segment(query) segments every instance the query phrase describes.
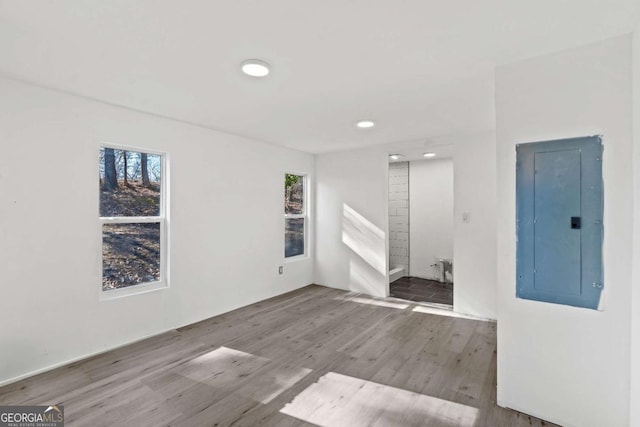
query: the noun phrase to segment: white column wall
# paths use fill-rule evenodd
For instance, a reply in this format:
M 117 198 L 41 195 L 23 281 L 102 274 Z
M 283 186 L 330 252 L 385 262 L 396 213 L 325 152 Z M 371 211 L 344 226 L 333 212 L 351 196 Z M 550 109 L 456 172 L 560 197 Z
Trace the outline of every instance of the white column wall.
M 629 402 L 631 298 L 631 274 L 633 191 L 631 112 L 631 37 L 624 36 L 594 44 L 499 67 L 496 72 L 498 212 L 498 403 L 566 426 L 625 426 L 629 424 Z M 603 312 L 515 298 L 516 258 L 515 213 L 515 144 L 597 134 L 604 135 L 603 175 L 604 179 L 604 270 Z
M 324 154 L 316 156 L 316 257 L 315 282 L 318 284 L 382 297 L 388 295 L 388 158 L 386 153 L 380 148 L 357 150 Z
M 438 259 L 443 258 L 453 261 L 454 229 L 454 174 L 452 158 L 411 161 L 409 168 L 410 218 L 410 271 L 412 276 L 435 280 L 441 280 L 442 275 Z M 454 283 L 456 266 L 454 264 Z

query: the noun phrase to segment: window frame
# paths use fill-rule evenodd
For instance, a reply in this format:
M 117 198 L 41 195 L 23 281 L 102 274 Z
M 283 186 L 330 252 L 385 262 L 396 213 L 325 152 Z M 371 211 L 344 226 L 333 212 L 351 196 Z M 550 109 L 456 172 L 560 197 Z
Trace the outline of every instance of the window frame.
M 304 219 L 303 230 L 303 236 L 304 242 L 303 247 L 304 252 L 298 255 L 287 257 L 286 254 L 286 246 L 282 252 L 285 263 L 308 259 L 309 257 L 309 199 L 309 174 L 307 173 L 295 171 L 285 171 L 283 175 L 293 175 L 302 177 L 303 181 L 303 214 L 290 214 L 284 213 L 283 230 L 285 233 L 285 240 L 286 238 L 286 219 Z M 283 204 L 283 212 L 284 210 L 284 202 Z
M 100 261 L 99 288 L 99 301 L 109 300 L 156 291 L 169 288 L 169 252 L 168 248 L 169 240 L 169 191 L 168 152 L 126 145 L 103 142 L 98 145 L 98 150 L 108 148 L 160 156 L 161 179 L 160 186 L 160 203 L 158 216 L 131 216 L 101 217 L 100 212 L 100 187 L 98 182 L 98 214 L 99 228 L 98 232 Z M 158 223 L 160 228 L 160 280 L 151 282 L 145 282 L 118 289 L 103 290 L 103 231 L 104 225 L 115 224 L 138 224 L 140 223 Z M 100 166 L 97 161 L 98 171 Z

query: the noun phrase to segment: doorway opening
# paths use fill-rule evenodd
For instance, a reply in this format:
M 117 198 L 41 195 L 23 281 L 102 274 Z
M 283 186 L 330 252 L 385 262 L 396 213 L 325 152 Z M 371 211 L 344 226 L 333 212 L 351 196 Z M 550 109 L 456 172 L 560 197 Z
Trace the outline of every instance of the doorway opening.
M 450 308 L 453 304 L 453 225 L 454 220 L 453 201 L 453 161 L 452 157 L 440 158 L 435 156 L 413 160 L 392 154 L 389 165 L 389 238 L 390 296 L 411 301 L 443 305 Z

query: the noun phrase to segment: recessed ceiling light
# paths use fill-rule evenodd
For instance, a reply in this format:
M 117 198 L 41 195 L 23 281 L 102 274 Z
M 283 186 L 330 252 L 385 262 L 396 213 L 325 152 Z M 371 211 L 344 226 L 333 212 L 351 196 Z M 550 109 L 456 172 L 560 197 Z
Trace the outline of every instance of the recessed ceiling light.
M 390 159 L 394 160 L 398 160 L 403 157 L 405 157 L 401 154 L 392 154 L 388 157 L 390 157 Z
M 422 155 L 426 158 L 431 158 L 436 156 L 436 153 L 431 152 L 427 152 Z
M 243 62 L 241 67 L 243 72 L 248 75 L 254 77 L 264 77 L 268 75 L 270 71 L 269 66 L 266 62 L 259 60 L 255 59 L 251 59 Z
M 359 128 L 371 128 L 375 126 L 375 123 L 371 120 L 362 120 L 358 122 L 357 122 L 356 126 Z

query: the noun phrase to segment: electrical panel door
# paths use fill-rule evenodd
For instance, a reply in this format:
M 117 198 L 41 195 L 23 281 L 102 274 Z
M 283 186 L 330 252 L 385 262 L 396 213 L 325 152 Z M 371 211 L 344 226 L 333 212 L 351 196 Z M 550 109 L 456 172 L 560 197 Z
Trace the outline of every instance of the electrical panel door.
M 603 284 L 602 272 L 603 204 L 602 162 L 603 147 L 600 136 L 595 136 L 524 144 L 517 145 L 516 187 L 517 253 L 517 297 L 527 299 L 597 309 Z

